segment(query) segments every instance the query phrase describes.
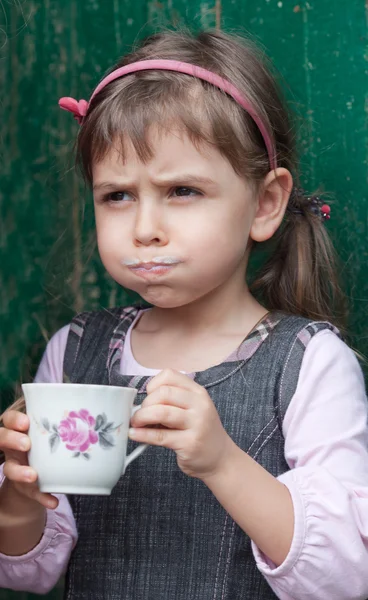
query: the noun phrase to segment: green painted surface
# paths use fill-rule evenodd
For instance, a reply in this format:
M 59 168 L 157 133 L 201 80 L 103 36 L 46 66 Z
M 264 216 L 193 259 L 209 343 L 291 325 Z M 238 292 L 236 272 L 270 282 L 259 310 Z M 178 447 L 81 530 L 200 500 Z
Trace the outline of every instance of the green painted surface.
M 7 0 L 0 4 L 1 175 L 0 196 L 0 384 L 3 408 L 12 397 L 15 384 L 33 373 L 47 336 L 67 322 L 76 311 L 127 302 L 130 296 L 117 288 L 104 272 L 94 249 L 93 218 L 90 199 L 72 171 L 70 154 L 77 125 L 56 106 L 61 95 L 87 97 L 105 70 L 138 39 L 160 24 L 181 22 L 197 28 L 219 26 L 224 29 L 248 31 L 261 42 L 288 83 L 287 95 L 303 123 L 300 138 L 302 172 L 305 186 L 312 190 L 321 186 L 334 195 L 333 218 L 328 225 L 339 250 L 352 311 L 350 326 L 354 346 L 368 356 L 368 329 L 365 322 L 368 304 L 368 197 L 367 193 L 368 123 L 367 71 L 368 67 L 367 16 L 364 0 L 314 0 L 306 1 L 250 0 L 199 1 L 169 0 L 158 2 L 119 0 Z M 35 596 L 0 590 L 0 600 L 29 600 Z M 60 593 L 55 591 L 48 598 L 59 599 Z

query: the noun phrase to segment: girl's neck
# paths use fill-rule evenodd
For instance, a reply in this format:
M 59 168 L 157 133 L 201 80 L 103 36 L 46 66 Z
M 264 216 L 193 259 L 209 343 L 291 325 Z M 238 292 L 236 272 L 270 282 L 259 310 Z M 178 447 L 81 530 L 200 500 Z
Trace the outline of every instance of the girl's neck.
M 220 288 L 201 298 L 189 304 L 173 308 L 165 308 L 155 307 L 144 315 L 141 324 L 147 331 L 171 331 L 201 334 L 212 330 L 229 335 L 250 331 L 254 326 L 267 312 L 265 308 L 257 302 L 250 292 L 245 281 L 240 290 L 230 289 L 228 285 L 224 289 Z
M 172 309 L 155 308 L 143 313 L 132 332 L 131 339 L 131 347 L 133 355 L 138 363 L 148 368 L 161 370 L 165 368 L 169 368 L 188 373 L 202 371 L 222 362 L 233 353 L 267 312 L 252 296 L 243 281 L 241 293 L 226 294 L 223 290 L 217 290 L 210 295 L 188 305 Z

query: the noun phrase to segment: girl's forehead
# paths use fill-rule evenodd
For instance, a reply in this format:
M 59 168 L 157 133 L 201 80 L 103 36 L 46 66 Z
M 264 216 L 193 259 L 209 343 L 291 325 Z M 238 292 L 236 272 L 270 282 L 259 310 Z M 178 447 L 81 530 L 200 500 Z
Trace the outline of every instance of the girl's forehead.
M 215 145 L 210 145 L 204 141 L 192 140 L 187 132 L 178 127 L 160 129 L 152 126 L 147 134 L 147 141 L 151 154 L 144 160 L 138 154 L 136 146 L 131 138 L 127 136 L 121 136 L 112 143 L 110 148 L 102 159 L 93 165 L 93 171 L 103 168 L 123 170 L 138 167 L 157 170 L 159 171 L 192 165 L 198 169 L 206 168 L 215 173 L 217 169 L 231 166 Z
M 218 148 L 205 142 L 199 144 L 191 140 L 189 135 L 181 130 L 156 131 L 152 129 L 149 140 L 152 152 L 151 156 L 144 161 L 139 156 L 132 140 L 126 138 L 123 144 L 118 140 L 100 161 L 96 162 L 93 166 L 93 188 L 96 190 L 107 185 L 154 185 L 162 188 L 182 185 L 202 189 L 211 194 L 244 192 L 250 186 L 245 178 L 237 174 L 226 157 L 222 155 Z

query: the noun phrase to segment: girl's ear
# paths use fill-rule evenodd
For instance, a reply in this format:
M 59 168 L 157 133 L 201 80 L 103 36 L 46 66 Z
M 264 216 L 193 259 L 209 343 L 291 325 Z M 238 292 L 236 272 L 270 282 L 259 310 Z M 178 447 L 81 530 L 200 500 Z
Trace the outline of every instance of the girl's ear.
M 250 232 L 251 239 L 257 242 L 262 242 L 271 238 L 280 226 L 286 210 L 289 198 L 293 185 L 293 181 L 291 173 L 286 168 L 278 168 L 269 172 L 260 188 L 257 200 L 257 208 L 252 226 Z

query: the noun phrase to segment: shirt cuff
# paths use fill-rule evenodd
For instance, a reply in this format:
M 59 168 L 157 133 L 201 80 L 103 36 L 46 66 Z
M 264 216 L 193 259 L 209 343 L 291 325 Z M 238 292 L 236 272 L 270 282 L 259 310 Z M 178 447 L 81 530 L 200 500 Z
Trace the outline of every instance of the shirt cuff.
M 57 534 L 60 533 L 60 527 L 58 527 L 58 512 L 60 509 L 60 505 L 54 510 L 46 509 L 46 523 L 42 538 L 38 544 L 31 550 L 27 553 L 19 556 L 11 556 L 0 553 L 0 563 L 17 564 L 30 561 L 36 559 L 46 551 L 50 543 Z M 3 465 L 0 466 L 0 489 L 3 484 L 5 477 L 3 473 Z M 60 501 L 63 496 L 54 494 Z
M 304 500 L 299 487 L 293 477 L 293 472 L 289 471 L 277 478 L 282 483 L 287 487 L 292 499 L 294 511 L 294 534 L 289 552 L 282 564 L 277 567 L 267 556 L 263 554 L 252 540 L 252 550 L 257 566 L 261 573 L 269 579 L 274 579 L 282 577 L 288 574 L 293 568 L 299 559 L 305 543 L 306 533 L 306 514 Z
M 56 534 L 59 533 L 57 526 L 57 517 L 55 511 L 53 510 L 46 509 L 46 523 L 43 535 L 39 543 L 31 550 L 27 553 L 19 556 L 11 556 L 0 553 L 0 563 L 17 564 L 37 559 L 46 551 Z

